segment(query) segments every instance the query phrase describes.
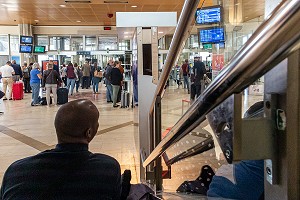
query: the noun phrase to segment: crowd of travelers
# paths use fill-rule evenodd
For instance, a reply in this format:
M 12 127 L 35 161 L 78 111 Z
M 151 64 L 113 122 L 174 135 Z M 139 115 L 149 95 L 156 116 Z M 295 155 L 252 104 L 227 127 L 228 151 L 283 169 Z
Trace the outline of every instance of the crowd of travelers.
M 17 82 L 22 81 L 24 85 L 24 93 L 32 93 L 32 99 L 31 106 L 37 106 L 41 105 L 41 95 L 40 90 L 42 87 L 46 94 L 47 105 L 50 106 L 50 94 L 54 100 L 53 104 L 57 105 L 57 94 L 56 90 L 61 87 L 68 88 L 68 95 L 72 96 L 75 92 L 78 93 L 81 85 L 81 89 L 88 89 L 92 88 L 94 94 L 99 94 L 99 84 L 105 81 L 106 91 L 106 97 L 107 103 L 112 103 L 114 107 L 119 107 L 118 103 L 121 99 L 121 92 L 123 81 L 124 68 L 122 66 L 120 61 L 109 60 L 107 64 L 104 68 L 98 66 L 96 62 L 91 65 L 91 63 L 87 61 L 81 66 L 76 63 L 63 64 L 59 67 L 53 60 L 48 61 L 46 68 L 43 69 L 38 63 L 24 63 L 22 67 L 14 61 L 8 61 L 4 66 L 0 67 L 0 77 L 4 87 L 1 90 L 4 95 L 3 100 L 12 100 L 13 84 Z

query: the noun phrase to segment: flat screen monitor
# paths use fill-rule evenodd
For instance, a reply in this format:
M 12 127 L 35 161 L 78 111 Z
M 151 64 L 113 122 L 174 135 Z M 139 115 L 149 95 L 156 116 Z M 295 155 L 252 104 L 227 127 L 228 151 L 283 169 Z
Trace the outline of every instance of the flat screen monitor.
M 209 43 L 221 43 L 225 41 L 225 38 L 224 27 L 213 27 L 211 28 L 199 29 L 199 35 L 200 41 L 202 44 Z
M 20 45 L 20 49 L 19 52 L 22 53 L 32 53 L 32 45 Z
M 20 44 L 33 44 L 33 37 L 31 36 L 20 36 Z
M 37 53 L 45 53 L 45 46 L 34 46 L 34 51 L 32 52 Z
M 220 6 L 213 6 L 211 7 L 205 7 L 200 9 L 200 8 L 197 9 L 195 18 L 196 20 L 196 24 L 200 25 L 205 24 L 212 24 L 221 23 L 222 21 L 222 7 Z

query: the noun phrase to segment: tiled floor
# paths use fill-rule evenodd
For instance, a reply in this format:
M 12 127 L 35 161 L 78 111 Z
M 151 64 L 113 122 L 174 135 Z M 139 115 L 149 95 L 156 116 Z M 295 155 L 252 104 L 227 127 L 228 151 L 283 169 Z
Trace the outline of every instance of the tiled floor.
M 53 121 L 59 106 L 54 106 L 48 107 L 44 106 L 30 107 L 31 94 L 25 94 L 24 100 L 15 101 L 6 101 L 3 103 L 4 107 L 4 114 L 0 116 L 0 154 L 1 158 L 0 165 L 0 182 L 1 184 L 3 174 L 7 167 L 14 161 L 24 157 L 33 155 L 44 150 L 53 148 L 56 143 L 56 136 Z M 91 89 L 83 90 L 68 99 L 70 100 L 84 98 L 92 100 L 100 111 L 100 117 L 99 121 L 100 125 L 97 136 L 93 140 L 90 145 L 91 152 L 101 152 L 115 157 L 121 165 L 121 170 L 130 169 L 132 173 L 132 183 L 138 182 L 137 167 L 139 166 L 138 141 L 138 124 L 134 123 L 138 112 L 138 107 L 134 108 L 114 108 L 106 102 L 104 85 L 101 85 L 99 94 L 92 94 Z M 172 167 L 172 180 L 164 180 L 164 189 L 174 191 L 184 180 L 192 180 L 199 176 L 200 170 L 202 166 L 208 164 L 217 169 L 225 161 L 218 161 L 215 156 L 215 150 L 213 149 L 204 153 L 174 164 Z M 175 124 L 182 114 L 182 99 L 189 99 L 187 91 L 175 86 L 170 86 L 164 96 L 162 103 L 162 126 L 163 130 Z M 182 151 L 191 145 L 204 140 L 203 136 L 208 136 L 211 131 L 207 122 L 204 122 L 188 136 L 184 138 L 166 153 L 170 156 Z M 261 96 L 253 96 L 250 98 L 245 99 L 244 106 L 247 107 L 257 100 L 261 99 Z M 188 103 L 184 103 L 183 108 L 184 112 L 188 107 Z

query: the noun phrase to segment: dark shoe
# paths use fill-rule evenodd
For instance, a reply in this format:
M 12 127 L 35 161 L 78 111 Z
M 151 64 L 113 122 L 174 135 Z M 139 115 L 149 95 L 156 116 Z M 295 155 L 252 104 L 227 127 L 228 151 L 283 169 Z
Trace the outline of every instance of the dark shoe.
M 119 105 L 113 105 L 113 107 L 119 107 Z
M 7 98 L 2 99 L 5 100 L 7 100 Z
M 107 103 L 112 103 L 114 101 L 107 101 Z
M 11 97 L 9 100 L 13 100 Z

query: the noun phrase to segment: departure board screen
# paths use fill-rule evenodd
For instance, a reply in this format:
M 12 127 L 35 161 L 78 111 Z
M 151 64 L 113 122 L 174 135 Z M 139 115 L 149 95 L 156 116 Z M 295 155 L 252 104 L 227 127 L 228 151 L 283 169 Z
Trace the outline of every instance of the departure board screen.
M 213 28 L 199 29 L 200 38 L 200 42 L 203 43 L 220 43 L 225 41 L 224 27 L 211 27 Z
M 200 25 L 203 24 L 210 24 L 221 23 L 222 21 L 222 10 L 220 6 L 215 6 L 213 7 L 207 7 L 199 9 L 197 9 L 196 14 L 196 24 Z

